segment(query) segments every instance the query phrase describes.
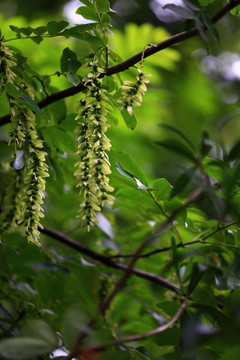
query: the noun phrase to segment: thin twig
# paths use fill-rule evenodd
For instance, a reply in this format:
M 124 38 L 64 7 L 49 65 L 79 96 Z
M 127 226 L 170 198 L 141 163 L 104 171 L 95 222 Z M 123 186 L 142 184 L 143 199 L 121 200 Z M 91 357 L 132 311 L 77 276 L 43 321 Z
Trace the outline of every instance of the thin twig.
M 199 35 L 198 29 L 195 26 L 192 30 L 179 33 L 159 43 L 148 48 L 144 52 L 144 59 L 156 53 L 172 46 L 186 40 Z M 71 87 L 62 91 L 53 94 L 45 98 L 38 102 L 38 107 L 43 108 L 55 102 L 60 100 L 74 95 L 84 90 L 84 86 L 81 82 L 79 85 Z M 141 61 L 143 52 L 142 51 L 122 62 L 116 65 L 109 67 L 103 75 L 104 76 L 108 76 L 122 72 L 128 69 L 133 66 L 137 63 Z M 234 8 L 240 4 L 240 0 L 231 0 L 212 17 L 212 22 L 215 23 L 218 21 Z M 0 126 L 5 124 L 10 121 L 10 114 L 0 117 Z
M 202 243 L 208 243 L 204 241 L 211 237 L 218 232 L 219 232 L 232 226 L 240 222 L 240 220 L 235 220 L 237 221 L 232 222 L 221 227 L 219 227 L 207 235 L 200 239 L 178 244 L 177 247 L 179 248 L 183 248 L 190 245 Z M 144 254 L 140 255 L 140 258 L 144 258 L 161 253 L 162 252 L 166 252 L 171 250 L 171 247 L 168 246 L 163 248 L 154 250 Z M 120 254 L 112 255 L 108 256 L 109 259 L 122 258 L 129 258 L 134 256 L 134 252 L 130 254 Z M 223 246 L 225 244 L 221 243 L 222 247 Z M 233 247 L 237 249 L 239 248 L 237 247 Z M 220 243 L 217 244 L 220 245 Z
M 92 250 L 87 247 L 79 242 L 73 239 L 68 237 L 63 233 L 57 231 L 45 226 L 43 229 L 38 228 L 43 234 L 47 235 L 56 240 L 80 252 L 81 253 L 86 255 L 93 259 L 98 261 L 110 267 L 124 271 L 126 271 L 127 267 L 126 265 L 119 263 L 113 261 L 107 257 Z M 180 293 L 180 288 L 175 284 L 168 280 L 154 274 L 138 269 L 132 267 L 131 271 L 134 275 L 156 283 L 176 293 Z
M 142 334 L 138 334 L 126 337 L 121 338 L 104 344 L 100 344 L 92 347 L 86 348 L 82 351 L 86 357 L 87 353 L 92 353 L 106 349 L 108 347 L 126 343 L 135 341 L 139 341 L 149 337 L 153 336 L 162 332 L 166 330 L 172 326 L 180 317 L 186 307 L 187 303 L 187 302 L 184 301 L 180 306 L 179 308 L 171 320 L 165 324 L 150 331 Z

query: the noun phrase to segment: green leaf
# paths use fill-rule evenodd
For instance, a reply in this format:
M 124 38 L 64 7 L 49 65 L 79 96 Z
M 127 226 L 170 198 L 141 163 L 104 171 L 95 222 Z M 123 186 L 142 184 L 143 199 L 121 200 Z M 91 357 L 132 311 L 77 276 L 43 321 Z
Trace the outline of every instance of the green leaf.
M 169 301 L 165 301 L 156 305 L 157 307 L 163 309 L 163 310 L 167 315 L 172 317 L 177 311 L 179 307 L 179 305 L 175 302 Z
M 146 192 L 144 192 L 138 191 L 135 187 L 134 189 L 130 188 L 123 188 L 125 189 L 120 189 L 117 193 L 116 197 L 126 203 L 136 206 L 142 209 L 142 210 L 155 207 L 155 206 L 152 199 L 150 198 Z
M 178 211 L 178 215 L 176 216 L 176 220 L 183 225 L 185 224 L 187 213 L 185 208 L 182 208 L 182 203 L 179 201 L 175 199 L 167 201 L 166 199 L 163 203 L 164 209 L 164 211 L 169 215 L 176 211 Z
M 103 13 L 101 17 L 101 20 L 102 26 L 104 29 L 108 29 L 109 28 L 109 24 L 111 20 L 111 18 L 107 13 Z
M 50 21 L 47 25 L 47 29 L 50 35 L 56 35 L 58 34 L 68 26 L 70 24 L 66 21 L 63 20 L 59 21 Z
M 38 44 L 40 44 L 43 40 L 43 38 L 41 37 L 37 38 L 31 38 L 31 40 Z
M 163 6 L 163 9 L 168 9 L 174 12 L 185 19 L 194 19 L 196 17 L 193 11 L 192 10 L 181 7 L 174 4 L 165 4 L 167 5 Z
M 77 147 L 73 134 L 68 131 L 65 131 L 58 127 L 48 127 L 46 128 L 41 128 L 41 131 L 45 140 L 49 146 L 54 148 L 57 149 L 63 153 L 75 153 L 77 149 Z
M 187 290 L 187 296 L 188 296 L 192 293 L 199 282 L 208 269 L 208 267 L 204 264 L 199 263 L 195 263 L 192 269 L 191 275 L 191 279 Z
M 186 6 L 188 8 L 194 11 L 199 11 L 201 9 L 199 5 L 197 0 L 183 0 L 183 2 Z
M 120 174 L 124 176 L 134 180 L 135 181 L 136 181 L 138 189 L 148 189 L 148 187 L 143 184 L 142 183 L 141 181 L 131 174 L 123 169 L 120 164 L 120 163 L 116 162 L 118 163 L 115 164 L 116 168 Z
M 160 145 L 160 146 L 172 151 L 185 157 L 194 162 L 196 162 L 195 156 L 193 152 L 184 144 L 176 139 L 172 139 L 170 138 L 171 139 L 167 139 L 160 141 L 156 141 L 156 144 Z
M 108 0 L 96 0 L 96 6 L 98 13 L 102 13 L 109 12 L 110 10 L 110 5 Z
M 201 138 L 201 143 L 200 152 L 203 157 L 207 155 L 208 155 L 208 154 L 212 148 L 213 147 L 213 143 L 209 140 L 209 135 L 207 131 L 203 131 L 202 140 Z
M 1 162 L 8 161 L 11 159 L 12 153 L 14 149 L 14 148 L 13 144 L 9 145 L 7 143 L 0 141 L 0 160 Z
M 40 26 L 38 27 L 33 29 L 33 33 L 38 36 L 40 36 L 45 33 L 47 32 L 47 27 L 45 26 Z
M 69 82 L 70 82 L 75 86 L 79 85 L 80 81 L 79 77 L 77 75 L 70 72 L 71 73 L 67 73 L 66 76 Z
M 170 198 L 172 199 L 173 198 L 177 195 L 179 195 L 187 186 L 192 178 L 193 175 L 195 171 L 194 169 L 190 169 L 182 174 L 178 177 L 171 192 Z
M 20 32 L 27 36 L 30 36 L 33 31 L 33 28 L 28 26 L 29 27 L 23 27 L 19 28 Z
M 131 116 L 125 107 L 122 111 L 121 109 L 121 114 L 126 124 L 129 129 L 134 130 L 137 124 L 137 121 L 133 113 Z
M 172 185 L 164 178 L 160 178 L 162 179 L 156 179 L 152 184 L 153 193 L 157 201 L 168 200 L 170 196 L 172 189 Z
M 213 24 L 211 20 L 211 19 L 206 12 L 203 12 L 202 14 L 203 20 L 205 24 L 208 29 L 212 34 L 215 39 L 215 40 L 219 42 L 219 37 L 218 33 Z
M 85 6 L 83 6 L 79 7 L 76 11 L 76 14 L 81 15 L 83 17 L 88 20 L 92 20 L 98 22 L 98 17 L 96 13 L 93 9 L 90 8 Z
M 17 98 L 22 95 L 22 90 L 18 88 L 14 85 L 8 82 L 6 85 L 6 90 L 7 94 L 13 97 L 13 98 Z
M 107 116 L 108 119 L 111 125 L 118 125 L 119 122 L 118 118 L 111 113 L 109 112 Z
M 61 34 L 61 36 L 63 36 L 67 38 L 69 37 L 73 37 L 78 39 L 89 43 L 89 45 L 95 45 L 96 47 L 100 47 L 105 45 L 104 40 L 101 38 L 97 36 L 89 35 L 91 34 L 81 31 L 80 31 L 77 29 L 65 29 Z
M 228 162 L 229 161 L 232 161 L 240 158 L 240 140 L 236 142 L 231 149 L 227 157 Z
M 19 39 L 21 37 L 21 33 L 20 32 L 19 27 L 13 25 L 9 25 L 10 29 L 15 32 L 16 32 L 16 35 Z
M 53 346 L 57 346 L 58 344 L 57 338 L 55 333 L 51 328 L 48 323 L 42 320 L 38 319 L 30 319 L 32 320 L 27 320 L 27 321 L 24 326 L 23 333 L 24 337 L 30 337 L 38 339 L 43 339 L 41 340 L 45 341 Z
M 75 307 L 68 309 L 65 315 L 63 323 L 63 329 L 62 333 L 64 341 L 65 344 L 70 348 L 72 347 L 76 340 L 80 332 L 84 331 L 88 333 L 90 332 L 90 329 L 86 327 L 85 322 L 86 324 L 86 320 L 81 307 L 77 306 L 73 306 Z
M 205 26 L 200 16 L 196 17 L 195 20 L 196 26 L 202 39 L 207 43 L 209 42 L 209 40 L 206 34 Z
M 172 126 L 172 125 L 164 123 L 162 123 L 158 125 L 163 128 L 173 132 L 174 133 L 175 133 L 179 136 L 194 150 L 195 148 L 194 146 L 188 137 L 181 131 L 175 127 Z
M 142 170 L 133 158 L 132 156 L 127 153 L 123 151 L 114 151 L 115 154 L 117 158 L 121 163 L 122 166 L 126 169 L 129 174 L 130 178 L 135 177 L 141 181 L 142 183 L 147 185 L 147 181 L 145 176 Z
M 64 49 L 60 59 L 60 65 L 62 73 L 70 71 L 71 73 L 75 74 L 80 67 L 81 66 L 81 62 L 77 60 L 77 54 L 68 48 L 68 47 Z
M 23 93 L 20 97 L 20 99 L 22 99 L 24 104 L 29 108 L 34 111 L 36 111 L 42 115 L 44 115 L 44 114 L 39 107 L 28 95 Z
M 231 14 L 235 16 L 238 16 L 240 13 L 240 5 L 237 6 L 231 10 Z
M 0 342 L 0 353 L 3 357 L 7 358 L 16 359 L 22 359 L 35 356 L 44 354 L 49 352 L 53 350 L 58 344 L 52 344 L 45 340 L 28 337 L 11 338 L 7 339 Z
M 77 115 L 77 113 L 70 113 L 63 118 L 58 122 L 58 127 L 66 131 L 66 130 L 72 132 L 73 134 L 75 127 L 76 129 L 76 121 L 75 119 Z
M 80 2 L 85 5 L 89 8 L 94 10 L 94 6 L 90 0 L 84 0 Z

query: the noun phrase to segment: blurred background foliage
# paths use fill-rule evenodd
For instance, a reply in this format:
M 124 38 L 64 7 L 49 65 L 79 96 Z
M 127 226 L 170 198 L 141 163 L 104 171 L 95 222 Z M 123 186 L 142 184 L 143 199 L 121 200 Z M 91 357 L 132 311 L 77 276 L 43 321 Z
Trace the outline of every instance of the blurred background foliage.
M 165 178 L 169 184 L 175 184 L 180 174 L 190 169 L 189 160 L 160 146 L 155 143 L 169 137 L 168 129 L 158 126 L 164 122 L 183 132 L 196 147 L 200 148 L 204 130 L 208 132 L 212 148 L 210 156 L 221 158 L 238 141 L 240 128 L 239 117 L 240 108 L 239 85 L 240 76 L 239 19 L 228 14 L 216 26 L 221 41 L 205 43 L 199 36 L 147 58 L 144 62 L 144 72 L 152 74 L 149 89 L 144 98 L 143 105 L 134 111 L 139 123 L 134 131 L 128 130 L 118 111 L 114 114 L 118 121 L 117 125 L 112 124 L 108 132 L 113 148 L 110 157 L 112 165 L 118 160 L 118 151 L 122 150 L 132 155 L 143 171 L 150 185 L 157 178 Z M 69 249 L 43 236 L 43 251 L 28 244 L 20 234 L 12 233 L 2 236 L 4 245 L 1 249 L 0 271 L 2 283 L 0 294 L 1 301 L 0 336 L 19 335 L 21 326 L 26 319 L 40 318 L 51 324 L 55 332 L 61 328 L 65 346 L 71 347 L 74 338 L 91 314 L 95 311 L 97 304 L 113 286 L 119 273 L 103 265 L 97 266 Z M 193 301 L 202 305 L 196 310 L 190 309 L 183 322 L 181 335 L 178 327 L 170 329 L 162 335 L 135 346 L 118 350 L 111 349 L 102 355 L 104 359 L 129 359 L 130 352 L 133 359 L 179 359 L 178 346 L 180 340 L 189 360 L 194 348 L 199 348 L 198 359 L 237 359 L 239 352 L 234 326 L 239 330 L 239 254 L 209 244 L 204 247 L 181 249 L 174 261 L 165 253 L 159 256 L 141 259 L 138 263 L 139 268 L 169 277 L 177 282 L 176 266 L 183 266 L 187 285 L 193 271 L 193 256 L 200 262 L 208 262 L 212 271 L 204 275 L 201 288 L 193 292 Z M 132 253 L 152 228 L 146 220 L 149 214 L 154 218 L 155 209 L 148 196 L 136 194 L 136 187 L 133 181 L 120 176 L 113 166 L 112 183 L 118 191 L 116 204 L 113 209 L 107 209 L 107 221 L 111 222 L 114 236 L 98 227 L 88 234 L 78 227 L 78 221 L 75 217 L 78 206 L 78 197 L 72 172 L 76 157 L 65 155 L 77 151 L 73 133 L 77 102 L 80 98 L 78 94 L 44 108 L 46 119 L 39 117 L 38 124 L 40 135 L 44 138 L 49 155 L 51 177 L 48 181 L 44 224 L 67 233 L 103 254 Z M 105 342 L 115 336 L 133 334 L 138 328 L 140 332 L 148 331 L 162 323 L 163 318 L 169 319 L 175 312 L 175 295 L 169 294 L 164 298 L 166 291 L 155 284 L 149 285 L 146 281 L 135 277 L 130 280 L 127 290 L 121 293 L 104 316 L 101 332 L 91 334 L 91 341 Z M 118 12 L 112 16 L 111 48 L 124 60 L 142 50 L 146 44 L 159 42 L 180 31 L 187 30 L 192 27 L 191 21 L 182 21 L 173 14 L 163 19 L 159 0 L 119 0 L 111 2 L 111 7 Z M 93 49 L 85 42 L 57 37 L 43 40 L 40 46 L 30 39 L 9 41 L 10 46 L 18 48 L 36 73 L 48 77 L 48 88 L 52 93 L 73 85 L 63 76 L 59 76 L 61 53 L 67 46 L 80 57 L 89 54 Z M 0 0 L 0 20 L 2 33 L 7 40 L 16 37 L 8 25 L 21 27 L 46 25 L 49 20 L 60 20 L 65 16 L 71 23 L 81 23 L 81 17 L 68 18 L 69 13 L 73 14 L 80 2 L 60 0 L 56 1 Z M 216 218 L 208 213 L 208 204 L 204 204 L 202 210 L 194 209 L 178 218 L 180 236 L 186 241 L 216 227 Z M 231 333 L 227 334 L 223 331 L 217 338 L 209 329 L 207 320 L 222 324 L 225 330 L 231 328 L 215 314 L 219 308 L 236 319 Z M 236 233 L 224 231 L 218 234 L 216 239 L 233 246 L 239 242 L 238 227 Z M 226 2 L 217 0 L 210 3 L 209 14 L 216 12 Z M 38 101 L 44 97 L 37 76 L 33 76 Z M 132 80 L 136 75 L 135 68 L 122 73 L 122 80 Z M 1 116 L 8 113 L 7 99 L 1 96 Z M 10 126 L 1 127 L 0 139 L 6 141 Z M 11 154 L 1 146 L 1 161 L 10 160 Z M 165 234 L 160 244 L 169 246 L 169 234 Z M 194 179 L 189 188 L 183 190 L 183 197 L 189 194 L 194 185 Z M 3 172 L 0 179 L 4 185 L 9 181 Z M 151 250 L 160 246 L 157 241 L 151 245 Z M 218 281 L 216 288 L 211 287 L 217 277 Z M 177 205 L 172 203 L 169 212 Z

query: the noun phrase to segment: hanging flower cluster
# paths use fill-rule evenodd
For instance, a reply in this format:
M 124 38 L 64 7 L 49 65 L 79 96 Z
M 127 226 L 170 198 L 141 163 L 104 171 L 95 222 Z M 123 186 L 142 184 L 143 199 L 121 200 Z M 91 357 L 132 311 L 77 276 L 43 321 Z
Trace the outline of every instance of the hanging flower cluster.
M 43 227 L 40 223 L 40 219 L 44 217 L 42 206 L 43 202 L 45 186 L 45 177 L 49 177 L 48 168 L 45 162 L 45 158 L 47 153 L 42 150 L 43 144 L 41 140 L 39 140 L 36 128 L 35 117 L 31 110 L 27 109 L 23 109 L 23 114 L 25 117 L 25 136 L 26 156 L 23 176 L 24 182 L 22 190 L 21 211 L 18 223 L 24 225 L 26 234 L 28 240 L 33 242 L 37 245 L 39 245 L 39 237 L 40 233 L 38 229 Z
M 6 231 L 10 228 L 15 226 L 17 221 L 19 210 L 20 201 L 19 196 L 21 192 L 20 190 L 21 188 L 21 183 L 22 179 L 21 172 L 22 171 L 18 172 L 15 171 L 11 179 L 7 189 L 7 192 L 4 199 L 3 204 L 4 210 L 0 215 L 0 235 Z
M 41 140 L 39 140 L 36 128 L 35 114 L 21 102 L 17 98 L 7 95 L 10 108 L 12 127 L 9 143 L 14 143 L 15 147 L 15 161 L 12 162 L 15 169 L 13 176 L 14 178 L 8 187 L 4 202 L 4 211 L 0 217 L 0 234 L 7 230 L 11 227 L 19 224 L 23 225 L 27 239 L 39 245 L 39 236 L 40 218 L 44 217 L 42 206 L 45 187 L 45 177 L 49 176 L 47 166 L 45 162 L 46 153 L 42 149 L 43 145 Z M 4 42 L 0 40 L 0 80 L 5 84 L 6 82 L 15 83 L 19 80 L 16 75 L 12 72 L 11 67 L 16 65 L 10 58 L 13 52 L 9 50 Z M 30 89 L 26 87 L 25 91 L 33 100 L 33 95 Z M 20 82 L 19 88 L 24 87 Z
M 16 66 L 16 64 L 11 58 L 13 54 L 13 52 L 8 48 L 7 43 L 3 41 L 3 38 L 0 38 L 0 82 L 4 84 L 7 82 L 13 83 L 14 79 L 16 76 L 16 74 L 12 71 L 11 67 Z
M 146 90 L 147 92 L 147 88 L 146 84 L 150 82 L 148 78 L 150 75 L 142 72 L 142 70 L 138 69 L 139 74 L 136 78 L 138 82 L 128 81 L 124 81 L 124 83 L 121 87 L 121 92 L 122 96 L 117 100 L 117 102 L 122 104 L 122 108 L 126 108 L 128 112 L 131 116 L 133 112 L 132 107 L 135 106 L 141 106 L 143 95 L 144 97 Z
M 16 154 L 23 153 L 23 165 L 20 165 L 20 169 L 15 170 L 15 181 L 9 187 L 5 198 L 6 208 L 0 222 L 0 228 L 2 232 L 7 230 L 10 226 L 17 223 L 24 226 L 27 239 L 39 246 L 39 237 L 40 233 L 37 227 L 41 227 L 40 218 L 44 217 L 42 206 L 45 187 L 45 177 L 49 176 L 47 166 L 45 160 L 46 153 L 42 149 L 43 145 L 41 140 L 39 140 L 36 128 L 35 117 L 32 111 L 22 104 L 14 103 L 14 100 L 10 99 L 11 109 L 11 117 L 13 125 L 13 130 L 11 134 L 10 141 L 15 143 L 16 150 Z
M 77 135 L 78 147 L 77 154 L 79 158 L 75 165 L 77 169 L 74 173 L 78 181 L 77 187 L 80 187 L 80 194 L 82 194 L 83 200 L 80 205 L 78 216 L 82 219 L 82 223 L 90 232 L 90 228 L 96 223 L 96 212 L 99 212 L 106 201 L 113 203 L 114 197 L 108 193 L 114 190 L 109 184 L 110 164 L 108 156 L 106 152 L 110 150 L 111 144 L 105 133 L 109 127 L 106 116 L 108 112 L 107 107 L 108 98 L 105 96 L 106 90 L 103 88 L 101 74 L 105 71 L 97 65 L 97 61 L 92 61 L 88 64 L 93 68 L 83 80 L 87 88 L 86 96 L 81 101 L 78 109 L 79 114 L 76 118 L 78 125 L 75 131 Z

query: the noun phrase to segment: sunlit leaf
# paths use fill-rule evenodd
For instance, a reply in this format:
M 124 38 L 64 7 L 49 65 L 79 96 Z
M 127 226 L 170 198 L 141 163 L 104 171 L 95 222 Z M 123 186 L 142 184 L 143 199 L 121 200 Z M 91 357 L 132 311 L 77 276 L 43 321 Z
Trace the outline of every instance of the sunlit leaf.
M 152 183 L 152 187 L 153 193 L 157 201 L 166 200 L 168 200 L 171 193 L 173 187 L 170 184 L 166 179 L 162 178 L 161 179 L 157 179 Z
M 96 13 L 92 8 L 84 6 L 79 7 L 76 11 L 76 14 L 83 16 L 85 19 L 90 20 L 97 21 L 98 23 L 98 17 Z
M 121 114 L 126 124 L 129 129 L 134 130 L 137 124 L 137 121 L 134 114 L 130 114 L 128 110 L 124 108 L 125 109 L 121 110 Z
M 133 158 L 132 156 L 127 153 L 123 151 L 114 151 L 115 155 L 116 153 L 117 158 L 121 163 L 121 164 L 124 168 L 128 174 L 128 177 L 133 178 L 131 177 L 135 177 L 141 181 L 142 183 L 147 185 L 147 181 L 145 176 L 142 170 Z
M 79 85 L 80 81 L 79 77 L 75 74 L 74 74 L 71 72 L 70 72 L 66 74 L 66 76 L 69 81 L 70 82 L 75 86 Z
M 108 0 L 96 0 L 96 7 L 98 12 L 100 13 L 104 13 L 110 11 L 110 5 Z

